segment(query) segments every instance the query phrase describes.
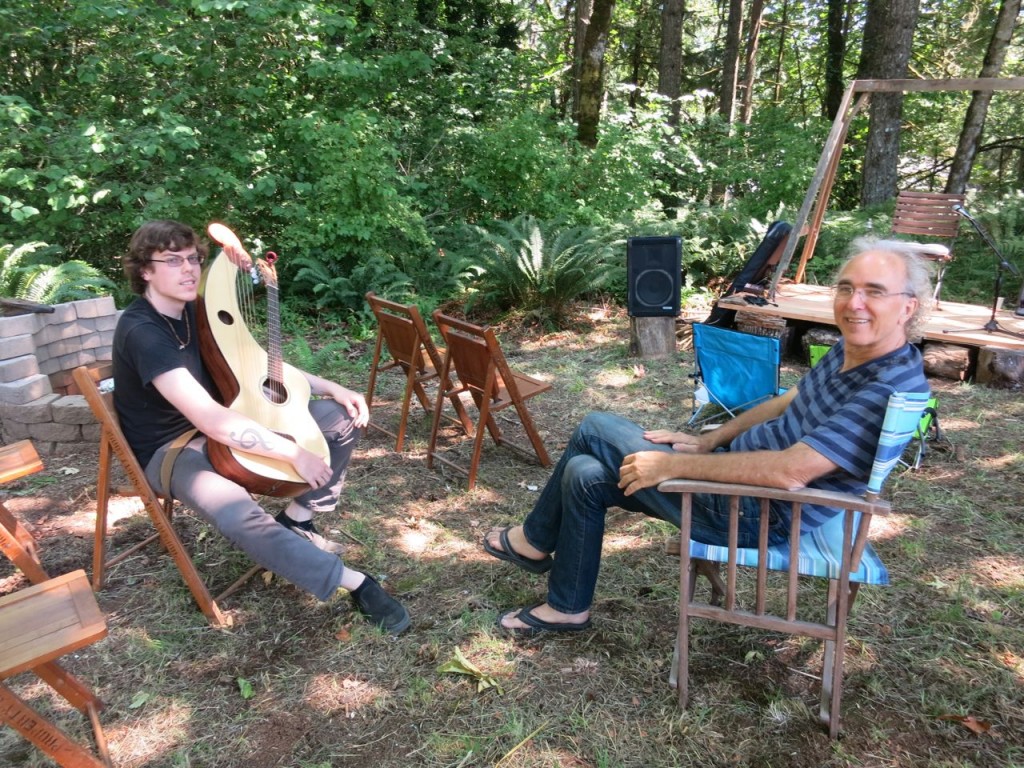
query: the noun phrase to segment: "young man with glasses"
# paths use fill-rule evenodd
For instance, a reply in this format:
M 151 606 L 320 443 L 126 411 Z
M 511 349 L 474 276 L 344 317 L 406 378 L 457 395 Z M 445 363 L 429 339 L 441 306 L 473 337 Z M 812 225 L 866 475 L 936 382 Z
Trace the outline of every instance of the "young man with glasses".
M 534 573 L 549 573 L 547 599 L 541 604 L 499 615 L 498 628 L 519 634 L 577 631 L 587 628 L 599 569 L 606 510 L 613 506 L 680 524 L 680 495 L 658 492 L 658 483 L 677 477 L 796 489 L 810 487 L 863 494 L 889 396 L 893 391 L 928 392 L 920 353 L 910 342 L 932 299 L 928 266 L 899 242 L 863 240 L 855 243 L 855 253 L 840 270 L 834 292 L 834 318 L 843 338 L 788 392 L 753 408 L 718 428 L 697 436 L 669 430 L 647 430 L 622 417 L 604 413 L 590 413 L 578 427 L 539 498 L 522 525 L 493 529 L 484 537 L 485 552 Z M 722 546 L 728 543 L 728 503 L 724 498 L 703 493 L 693 500 L 693 539 Z M 740 519 L 739 546 L 756 546 L 759 526 L 758 501 L 747 499 L 752 508 Z M 789 539 L 789 512 L 782 503 L 771 511 L 770 542 Z M 805 505 L 800 523 L 807 531 L 829 520 L 836 510 Z
M 366 425 L 369 413 L 362 394 L 303 371 L 313 394 L 325 397 L 310 401 L 310 413 L 325 436 L 329 449 L 329 462 L 218 402 L 216 389 L 200 355 L 195 306 L 206 247 L 191 228 L 176 221 L 147 221 L 134 235 L 122 264 L 136 298 L 119 320 L 113 341 L 114 401 L 122 429 L 154 489 L 184 502 L 260 565 L 325 601 L 342 588 L 350 593 L 356 608 L 379 626 L 396 635 L 410 626 L 409 612 L 370 576 L 342 564 L 339 545 L 321 536 L 312 523 L 313 512 L 333 512 L 360 429 Z M 244 450 L 288 462 L 311 487 L 275 518 L 262 509 L 243 487 L 217 473 L 206 453 L 206 439 L 240 447 L 244 435 Z M 224 251 L 240 267 L 252 264 L 248 253 L 230 244 Z M 199 432 L 175 456 L 170 445 L 194 428 Z M 163 463 L 170 452 L 170 488 L 163 487 Z

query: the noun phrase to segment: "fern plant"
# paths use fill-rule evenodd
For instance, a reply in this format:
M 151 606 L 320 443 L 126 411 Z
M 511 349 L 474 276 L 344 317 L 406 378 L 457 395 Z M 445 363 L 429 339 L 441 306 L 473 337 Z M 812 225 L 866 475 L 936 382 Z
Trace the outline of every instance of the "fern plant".
M 53 304 L 92 298 L 111 294 L 115 289 L 115 285 L 94 267 L 80 260 L 56 261 L 60 249 L 41 242 L 31 242 L 16 247 L 11 244 L 0 245 L 0 294 L 6 296 L 44 304 Z
M 560 229 L 558 223 L 544 224 L 528 214 L 509 221 L 496 221 L 491 230 L 477 228 L 481 248 L 480 259 L 482 270 L 476 282 L 479 300 L 490 303 L 501 309 L 517 308 L 538 314 L 543 320 L 559 325 L 565 320 L 570 303 L 581 296 L 599 291 L 607 283 L 611 269 L 611 255 L 614 245 L 598 228 L 578 226 Z

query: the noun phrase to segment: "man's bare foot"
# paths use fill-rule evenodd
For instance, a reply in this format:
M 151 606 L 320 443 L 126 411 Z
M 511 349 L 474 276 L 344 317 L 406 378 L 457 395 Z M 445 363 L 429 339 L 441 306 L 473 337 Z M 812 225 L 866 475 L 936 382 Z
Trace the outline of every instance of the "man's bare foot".
M 517 634 L 533 635 L 542 632 L 571 632 L 580 631 L 590 626 L 589 611 L 574 614 L 559 612 L 546 603 L 527 608 L 512 611 L 501 616 L 498 621 L 499 628 Z

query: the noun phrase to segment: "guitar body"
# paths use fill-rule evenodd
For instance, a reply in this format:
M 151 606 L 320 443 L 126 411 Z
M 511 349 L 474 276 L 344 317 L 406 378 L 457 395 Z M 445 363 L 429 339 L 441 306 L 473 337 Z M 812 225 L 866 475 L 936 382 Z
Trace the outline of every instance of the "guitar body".
M 268 374 L 268 353 L 257 342 L 244 320 L 236 289 L 239 268 L 222 252 L 202 274 L 197 311 L 200 345 L 203 360 L 218 388 L 225 406 L 252 419 L 266 428 L 295 442 L 329 462 L 329 450 L 325 439 L 308 409 L 311 392 L 308 382 L 298 369 L 278 361 L 281 381 L 270 382 Z M 208 450 L 211 461 L 220 474 L 261 495 L 289 497 L 305 492 L 309 487 L 288 463 L 210 441 Z

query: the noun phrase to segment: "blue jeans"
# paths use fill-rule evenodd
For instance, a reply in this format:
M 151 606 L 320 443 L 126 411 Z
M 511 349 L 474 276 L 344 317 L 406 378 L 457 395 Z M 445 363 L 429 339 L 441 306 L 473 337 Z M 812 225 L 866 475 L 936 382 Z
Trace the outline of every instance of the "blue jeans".
M 576 429 L 545 488 L 523 525 L 526 540 L 536 549 L 556 555 L 549 575 L 547 603 L 553 608 L 564 613 L 580 613 L 591 608 L 599 569 L 607 508 L 616 507 L 661 519 L 680 526 L 681 495 L 660 492 L 655 487 L 644 489 L 628 497 L 618 487 L 620 467 L 625 456 L 642 451 L 673 452 L 670 445 L 652 443 L 643 438 L 644 428 L 614 414 L 595 412 L 587 415 Z M 709 494 L 696 494 L 693 503 L 692 538 L 704 543 L 724 545 L 728 543 L 728 498 Z M 759 505 L 754 499 L 743 499 L 739 528 L 739 546 L 757 546 L 759 523 Z M 774 543 L 788 538 L 788 515 L 772 513 L 769 539 Z

